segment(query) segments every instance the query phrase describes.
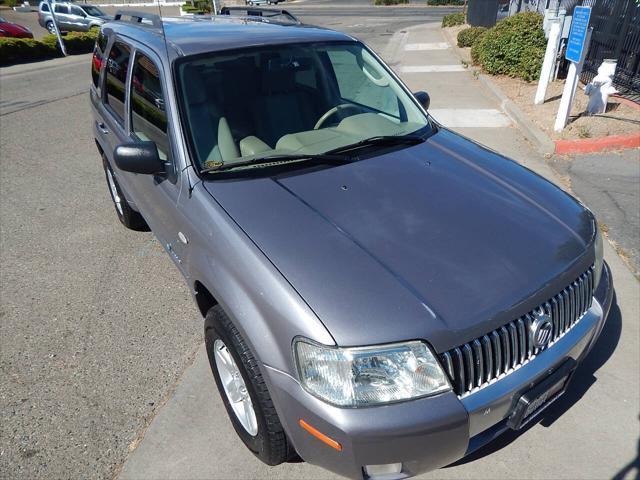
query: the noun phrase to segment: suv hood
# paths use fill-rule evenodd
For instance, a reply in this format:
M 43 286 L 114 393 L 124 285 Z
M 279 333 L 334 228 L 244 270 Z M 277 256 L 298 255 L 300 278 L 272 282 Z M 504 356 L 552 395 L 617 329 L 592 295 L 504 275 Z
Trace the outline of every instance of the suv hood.
M 422 144 L 346 165 L 268 178 L 207 181 L 205 187 L 294 287 L 323 322 L 338 345 L 364 345 L 419 338 L 427 340 L 440 352 L 476 337 L 527 312 L 557 293 L 591 265 L 594 258 L 593 249 L 586 248 L 593 238 L 593 218 L 590 212 L 561 190 L 525 168 L 448 131 L 442 129 Z

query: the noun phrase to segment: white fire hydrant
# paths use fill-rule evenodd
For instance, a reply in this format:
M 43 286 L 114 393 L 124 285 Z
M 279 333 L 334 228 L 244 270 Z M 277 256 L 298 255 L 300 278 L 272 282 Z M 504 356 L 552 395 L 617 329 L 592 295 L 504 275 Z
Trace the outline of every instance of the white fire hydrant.
M 609 95 L 617 93 L 617 91 L 613 86 L 613 79 L 617 65 L 617 61 L 613 60 L 605 59 L 598 69 L 598 72 L 591 82 L 584 87 L 585 92 L 590 98 L 587 108 L 587 114 L 598 114 L 605 113 Z

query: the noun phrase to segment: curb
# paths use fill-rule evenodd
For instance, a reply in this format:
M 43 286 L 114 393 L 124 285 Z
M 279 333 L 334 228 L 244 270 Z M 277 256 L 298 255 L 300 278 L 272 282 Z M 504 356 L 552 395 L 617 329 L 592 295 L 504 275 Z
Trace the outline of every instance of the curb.
M 541 129 L 534 125 L 518 107 L 491 81 L 487 75 L 481 73 L 478 78 L 485 87 L 497 100 L 501 108 L 520 130 L 530 143 L 535 147 L 537 151 L 544 155 L 552 155 L 555 151 L 556 147 L 554 143 Z M 452 36 L 450 32 L 446 29 L 442 29 L 444 37 L 462 61 L 466 61 L 457 45 L 457 41 Z M 475 69 L 479 72 L 481 70 Z
M 538 151 L 544 155 L 551 155 L 555 153 L 556 149 L 556 145 L 553 140 L 544 133 L 541 129 L 531 122 L 521 109 L 512 101 L 484 74 L 480 74 L 479 79 L 483 84 L 498 100 L 501 107 L 504 111 L 520 129 L 524 135 L 535 147 Z
M 555 154 L 594 153 L 610 150 L 640 148 L 640 132 L 639 134 L 623 135 L 618 135 L 591 139 L 569 140 L 559 140 L 555 141 Z
M 524 135 L 542 155 L 586 153 L 593 153 L 611 150 L 635 148 L 640 147 L 640 134 L 619 135 L 590 139 L 564 140 L 553 140 L 527 117 L 525 113 L 496 86 L 487 74 L 480 74 L 478 78 L 481 82 L 497 99 L 501 108 L 518 127 Z M 459 48 L 448 30 L 443 29 L 443 35 L 460 58 L 464 60 Z M 639 110 L 638 104 L 616 96 L 617 100 Z

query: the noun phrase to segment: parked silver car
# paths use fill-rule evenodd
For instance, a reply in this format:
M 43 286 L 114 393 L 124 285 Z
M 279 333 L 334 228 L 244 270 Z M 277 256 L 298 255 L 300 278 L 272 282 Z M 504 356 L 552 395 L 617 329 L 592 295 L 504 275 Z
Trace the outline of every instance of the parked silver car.
M 261 17 L 164 20 L 147 14 L 123 13 L 102 28 L 94 51 L 90 92 L 95 140 L 117 216 L 125 226 L 138 230 L 151 229 L 183 275 L 204 318 L 204 336 L 211 369 L 232 424 L 247 448 L 266 464 L 275 465 L 298 457 L 344 476 L 362 479 L 400 479 L 441 467 L 467 455 L 508 429 L 519 429 L 540 418 L 547 407 L 567 389 L 576 366 L 596 344 L 613 300 L 612 276 L 603 258 L 602 238 L 592 212 L 574 198 L 526 168 L 438 125 L 428 114 L 429 96 L 423 92 L 413 94 L 371 49 L 346 34 L 296 23 L 290 14 L 261 11 Z
M 92 28 L 98 28 L 106 22 L 113 18 L 94 5 L 71 2 L 52 2 L 55 18 L 61 31 L 88 31 Z M 38 8 L 38 21 L 40 25 L 51 33 L 55 32 L 49 3 L 46 1 L 40 1 Z

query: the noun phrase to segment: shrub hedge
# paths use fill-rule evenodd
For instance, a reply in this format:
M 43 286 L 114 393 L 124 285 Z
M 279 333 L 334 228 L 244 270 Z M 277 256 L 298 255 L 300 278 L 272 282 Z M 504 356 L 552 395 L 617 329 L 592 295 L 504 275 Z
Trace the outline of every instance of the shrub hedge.
M 374 3 L 376 5 L 390 5 L 405 4 L 409 3 L 409 0 L 375 0 Z
M 530 81 L 538 78 L 546 47 L 546 41 L 542 27 L 543 16 L 533 12 L 526 12 L 509 17 L 499 22 L 492 28 L 483 33 L 472 47 L 471 56 L 474 63 L 481 65 L 484 70 L 491 74 L 502 74 Z
M 454 14 L 445 15 L 442 20 L 442 27 L 449 27 L 453 26 L 462 25 L 465 23 L 465 16 L 463 12 L 453 13 Z
M 484 27 L 470 27 L 462 30 L 458 33 L 457 38 L 457 45 L 460 47 L 472 47 L 478 40 L 488 29 Z
M 53 34 L 48 34 L 41 40 L 9 38 L 0 38 L 0 65 L 5 65 L 27 61 L 42 60 L 57 57 L 62 55 L 58 45 L 56 36 Z M 68 54 L 75 54 L 90 53 L 93 49 L 98 32 L 98 29 L 93 29 L 89 32 L 70 32 L 63 36 L 64 43 Z
M 427 5 L 435 6 L 442 5 L 450 5 L 459 6 L 464 5 L 464 0 L 427 0 Z

